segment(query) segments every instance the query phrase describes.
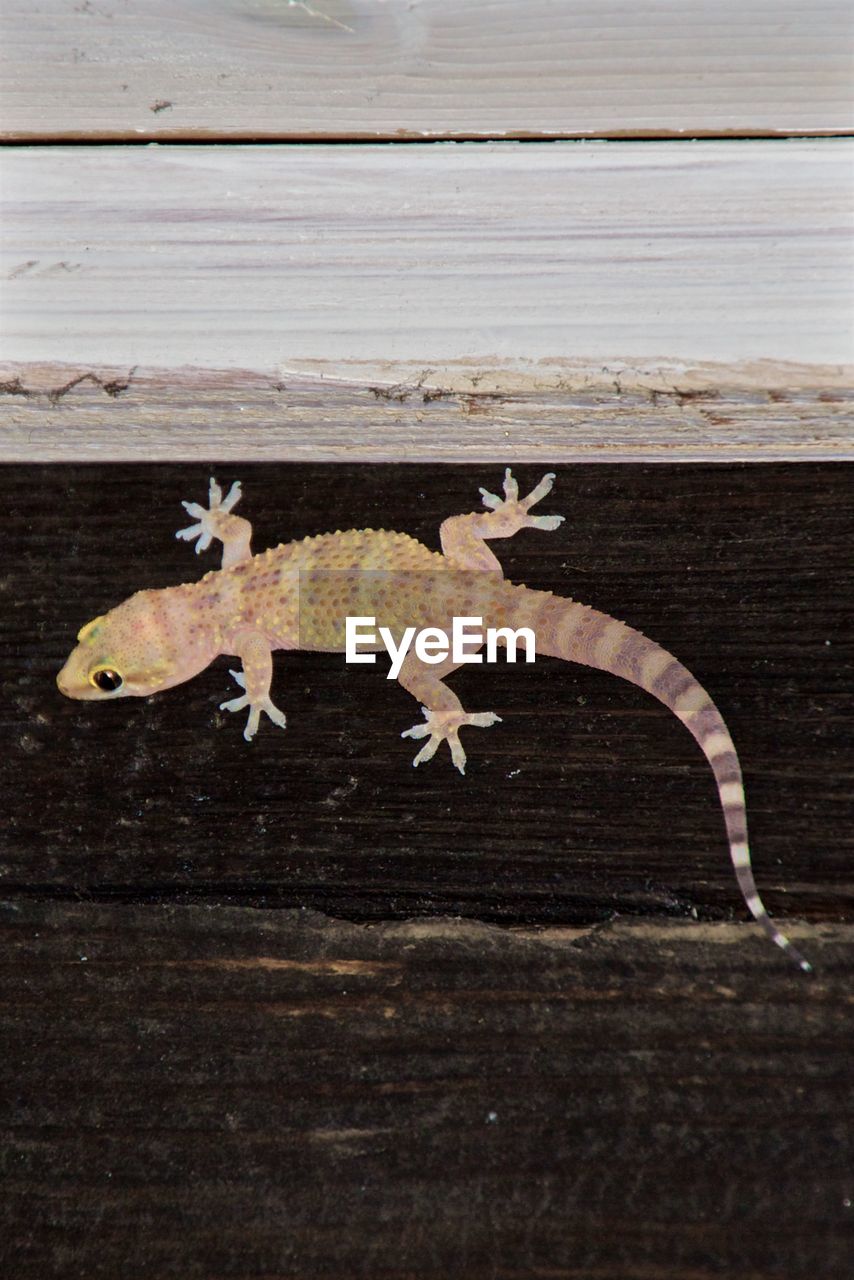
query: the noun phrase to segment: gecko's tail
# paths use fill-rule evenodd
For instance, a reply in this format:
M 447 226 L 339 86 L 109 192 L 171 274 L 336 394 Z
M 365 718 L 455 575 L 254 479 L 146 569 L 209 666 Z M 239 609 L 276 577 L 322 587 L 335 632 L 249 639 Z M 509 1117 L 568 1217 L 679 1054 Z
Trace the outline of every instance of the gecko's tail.
M 748 843 L 745 798 L 740 763 L 727 726 L 709 694 L 676 658 L 633 628 L 588 606 L 553 596 L 541 604 L 536 629 L 537 651 L 577 662 L 615 674 L 643 688 L 664 703 L 688 728 L 706 755 L 715 776 L 726 825 L 731 857 L 738 883 L 749 911 L 768 935 L 805 972 L 813 968 L 772 921 L 758 893 L 753 874 Z

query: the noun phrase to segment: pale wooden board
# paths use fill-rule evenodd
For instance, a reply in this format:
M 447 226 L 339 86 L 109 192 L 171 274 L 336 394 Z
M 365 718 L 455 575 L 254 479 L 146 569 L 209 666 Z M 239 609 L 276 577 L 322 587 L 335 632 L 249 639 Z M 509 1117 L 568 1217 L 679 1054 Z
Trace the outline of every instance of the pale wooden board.
M 838 371 L 774 365 L 641 369 L 616 364 L 612 369 L 569 368 L 524 376 L 514 368 L 450 367 L 403 381 L 384 379 L 352 381 L 239 370 L 99 368 L 89 366 L 0 364 L 0 461 L 219 460 L 416 461 L 540 462 L 547 468 L 562 462 L 839 460 L 854 458 L 854 395 Z
M 854 124 L 851 77 L 854 37 L 851 0 L 683 0 L 641 6 L 634 0 L 465 0 L 202 0 L 178 5 L 162 0 L 6 0 L 0 32 L 0 118 L 6 139 L 129 138 L 297 138 L 708 135 L 843 132 Z
M 852 198 L 854 143 L 842 140 L 683 143 L 592 143 L 334 147 L 22 148 L 5 153 L 3 193 L 3 352 L 6 360 L 112 366 L 235 368 L 351 377 L 352 368 L 378 370 L 390 384 L 418 369 L 429 379 L 460 360 L 538 381 L 538 371 L 574 365 L 611 373 L 614 360 L 650 370 L 704 364 L 796 363 L 815 368 L 813 383 L 835 378 L 854 355 Z

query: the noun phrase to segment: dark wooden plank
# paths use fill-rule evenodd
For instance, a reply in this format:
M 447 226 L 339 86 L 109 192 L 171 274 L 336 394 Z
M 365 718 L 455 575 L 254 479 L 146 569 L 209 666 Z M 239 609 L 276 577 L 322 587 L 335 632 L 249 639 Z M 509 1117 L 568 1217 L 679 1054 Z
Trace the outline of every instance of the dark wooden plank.
M 0 912 L 0 1010 L 4 1194 L 0 1203 L 0 1262 L 14 1280 L 66 1277 L 203 1280 L 532 1280 L 707 1280 L 726 1275 L 761 1280 L 840 1280 L 854 1264 L 852 1231 L 851 926 L 813 928 L 814 978 L 799 975 L 745 925 L 623 925 L 539 936 L 449 920 L 365 928 L 295 911 L 27 904 Z
M 209 901 L 311 907 L 363 919 L 448 913 L 499 921 L 590 922 L 621 912 L 743 918 L 710 770 L 680 722 L 639 689 L 592 670 L 543 659 L 531 667 L 464 668 L 451 681 L 470 709 L 496 709 L 505 723 L 469 734 L 469 773 L 462 779 L 443 755 L 416 771 L 409 766 L 416 746 L 398 735 L 420 717 L 410 697 L 376 667 L 347 667 L 342 655 L 278 654 L 273 693 L 290 717 L 284 733 L 267 724 L 249 746 L 236 719 L 216 709 L 232 687 L 224 658 L 192 682 L 153 698 L 98 705 L 67 702 L 53 681 L 81 624 L 142 587 L 161 587 L 197 576 L 210 563 L 173 538 L 184 517 L 179 499 L 205 497 L 209 466 L 11 467 L 0 470 L 5 537 L 0 645 L 3 685 L 0 799 L 6 830 L 1 868 L 8 893 L 145 901 Z M 854 468 L 803 464 L 788 466 L 583 466 L 560 469 L 552 505 L 570 518 L 555 535 L 530 531 L 501 546 L 502 561 L 513 580 L 575 596 L 629 621 L 680 656 L 715 696 L 739 745 L 745 771 L 757 879 L 771 911 L 816 920 L 851 919 L 851 751 L 850 519 Z M 214 467 L 222 481 L 244 480 L 244 512 L 255 521 L 256 549 L 338 526 L 396 526 L 437 547 L 440 520 L 478 505 L 477 485 L 499 483 L 502 467 L 299 465 Z M 521 468 L 521 483 L 533 484 L 542 469 Z

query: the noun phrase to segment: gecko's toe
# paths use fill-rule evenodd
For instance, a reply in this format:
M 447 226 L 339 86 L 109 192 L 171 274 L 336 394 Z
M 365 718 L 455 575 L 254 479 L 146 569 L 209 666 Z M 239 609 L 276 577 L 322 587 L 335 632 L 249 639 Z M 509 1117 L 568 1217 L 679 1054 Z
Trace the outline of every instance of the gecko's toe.
M 551 492 L 554 485 L 555 477 L 555 473 L 546 473 L 532 491 L 527 495 L 522 504 L 526 511 L 535 505 Z
M 433 758 L 442 742 L 447 741 L 451 754 L 452 762 L 461 773 L 465 774 L 466 754 L 459 739 L 459 731 L 463 726 L 488 727 L 499 722 L 501 718 L 495 712 L 467 713 L 462 711 L 434 712 L 423 706 L 422 711 L 426 718 L 426 724 L 417 724 L 402 732 L 401 736 L 415 739 L 428 738 L 426 742 L 413 760 L 413 765 L 417 766 Z
M 518 483 L 512 474 L 512 470 L 508 467 L 505 471 L 505 475 L 503 483 L 503 488 L 506 501 L 510 503 L 515 503 L 518 499 L 519 490 Z
M 465 775 L 466 754 L 459 740 L 458 732 L 453 732 L 448 735 L 447 740 L 450 748 L 453 765 L 458 769 L 461 774 Z
M 442 740 L 440 736 L 436 735 L 430 735 L 427 741 L 413 759 L 412 763 L 413 767 L 417 767 L 422 763 L 428 762 L 435 755 Z
M 239 480 L 233 482 L 225 498 L 221 503 L 221 509 L 226 512 L 230 512 L 233 508 L 240 500 L 242 496 L 241 482 Z
M 203 533 L 203 527 L 200 522 L 193 525 L 180 529 L 175 534 L 175 538 L 190 541 L 199 536 Z
M 227 700 L 219 704 L 219 709 L 231 712 L 237 712 L 244 709 L 249 703 L 248 696 L 243 695 L 233 699 Z

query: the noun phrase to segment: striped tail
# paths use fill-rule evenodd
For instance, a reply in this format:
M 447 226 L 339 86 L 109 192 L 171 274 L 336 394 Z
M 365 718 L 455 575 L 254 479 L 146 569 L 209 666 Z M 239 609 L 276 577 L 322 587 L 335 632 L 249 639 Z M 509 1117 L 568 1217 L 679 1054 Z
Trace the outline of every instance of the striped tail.
M 535 626 L 538 652 L 577 662 L 615 674 L 643 688 L 661 701 L 683 722 L 698 742 L 713 769 L 724 814 L 732 862 L 746 906 L 770 938 L 804 971 L 811 971 L 812 966 L 773 923 L 757 891 L 752 870 L 747 835 L 746 809 L 742 775 L 737 753 L 724 720 L 707 692 L 677 659 L 628 625 L 585 605 L 557 597 L 542 597 Z

